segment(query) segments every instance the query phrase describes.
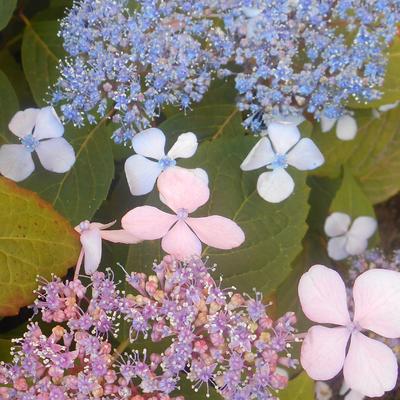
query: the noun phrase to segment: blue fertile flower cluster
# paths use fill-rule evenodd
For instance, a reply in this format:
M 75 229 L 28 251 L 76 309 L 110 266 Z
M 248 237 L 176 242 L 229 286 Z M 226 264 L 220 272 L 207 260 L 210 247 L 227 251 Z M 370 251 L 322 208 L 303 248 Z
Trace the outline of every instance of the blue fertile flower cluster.
M 131 5 L 128 0 L 82 0 L 75 3 L 70 13 L 63 21 L 60 33 L 69 56 L 61 64 L 61 76 L 53 94 L 53 102 L 62 104 L 63 117 L 81 127 L 86 119 L 92 124 L 100 117 L 111 116 L 121 127 L 113 134 L 117 143 L 129 140 L 135 133 L 148 127 L 164 106 L 171 104 L 187 110 L 193 102 L 199 102 L 207 90 L 213 77 L 233 76 L 238 94 L 237 107 L 248 114 L 245 124 L 256 133 L 272 120 L 302 115 L 332 118 L 342 116 L 347 100 L 369 101 L 380 97 L 379 87 L 383 82 L 387 60 L 384 53 L 397 31 L 396 23 L 400 20 L 400 0 L 281 0 L 277 1 L 251 0 L 204 1 L 178 0 L 165 2 L 160 0 L 140 0 Z

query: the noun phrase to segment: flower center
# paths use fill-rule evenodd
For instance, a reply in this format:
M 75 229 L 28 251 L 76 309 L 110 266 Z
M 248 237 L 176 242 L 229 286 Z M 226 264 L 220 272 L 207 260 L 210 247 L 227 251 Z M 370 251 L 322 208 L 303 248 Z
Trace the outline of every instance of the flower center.
M 179 220 L 185 220 L 188 216 L 188 210 L 183 208 L 182 208 L 177 210 L 177 216 Z
M 28 151 L 31 152 L 35 151 L 38 145 L 39 145 L 39 141 L 38 140 L 34 138 L 32 134 L 30 134 L 21 139 L 21 142 Z
M 176 165 L 176 161 L 173 159 L 167 156 L 166 156 L 162 158 L 158 161 L 158 162 L 163 171 L 170 167 Z
M 87 220 L 83 221 L 79 224 L 79 227 L 82 232 L 88 230 L 90 227 L 90 222 Z
M 283 169 L 287 168 L 288 164 L 287 163 L 287 156 L 284 154 L 276 154 L 274 159 L 268 166 L 268 168 L 273 169 Z
M 357 322 L 351 321 L 353 322 L 351 322 L 345 327 L 350 331 L 348 332 L 352 333 L 356 331 L 361 331 L 361 328 Z

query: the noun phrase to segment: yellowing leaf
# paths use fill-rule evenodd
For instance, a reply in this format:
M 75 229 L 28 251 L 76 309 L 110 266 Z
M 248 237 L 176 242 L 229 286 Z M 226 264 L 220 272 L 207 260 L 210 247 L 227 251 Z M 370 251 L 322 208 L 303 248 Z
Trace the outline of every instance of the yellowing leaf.
M 66 220 L 53 210 L 53 208 L 34 193 L 20 187 L 5 178 L 0 178 L 0 316 L 15 315 L 21 307 L 30 304 L 35 298 L 33 291 L 37 286 L 36 279 L 37 274 L 49 279 L 52 273 L 63 277 L 69 267 L 73 266 L 77 259 L 80 247 L 78 236 Z

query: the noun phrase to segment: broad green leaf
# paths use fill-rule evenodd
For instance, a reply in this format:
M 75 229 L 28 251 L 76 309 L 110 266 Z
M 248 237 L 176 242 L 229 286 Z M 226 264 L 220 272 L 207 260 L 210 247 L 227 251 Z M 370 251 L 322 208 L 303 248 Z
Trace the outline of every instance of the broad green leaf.
M 277 312 L 276 317 L 283 315 L 286 311 L 291 311 L 295 312 L 298 320 L 297 327 L 301 332 L 307 330 L 310 325 L 310 321 L 303 315 L 300 305 L 298 295 L 298 283 L 302 274 L 306 272 L 312 265 L 316 264 L 331 265 L 331 261 L 328 256 L 326 248 L 327 242 L 323 228 L 326 217 L 329 215 L 329 208 L 341 183 L 341 179 L 332 179 L 309 176 L 307 182 L 311 189 L 309 198 L 310 210 L 307 220 L 309 229 L 302 243 L 302 251 L 296 258 L 292 264 L 292 270 L 290 274 L 279 287 L 276 293 L 275 298 Z
M 375 216 L 372 204 L 366 196 L 359 184 L 353 176 L 351 172 L 348 168 L 344 168 L 341 185 L 332 202 L 330 209 L 331 212 L 343 212 L 348 214 L 353 218 L 363 215 L 370 216 Z
M 17 95 L 21 105 L 21 108 L 27 108 L 34 103 L 30 90 L 29 86 L 26 80 L 21 66 L 7 48 L 0 51 L 0 68 L 5 74 L 9 80 L 13 87 Z M 12 110 L 14 110 L 18 107 L 16 107 Z
M 0 144 L 7 143 L 9 142 L 12 136 L 8 129 L 8 125 L 11 119 L 15 113 L 19 108 L 18 99 L 13 88 L 6 75 L 0 70 L 0 111 Z
M 382 97 L 379 99 L 371 102 L 365 103 L 360 103 L 355 101 L 351 101 L 349 105 L 350 107 L 359 108 L 375 108 L 383 105 L 395 103 L 396 101 L 400 100 L 400 76 L 399 72 L 400 64 L 400 37 L 396 36 L 388 51 L 388 63 L 384 83 L 382 87 L 378 88 L 382 93 Z
M 175 114 L 162 123 L 159 128 L 169 135 L 171 143 L 175 141 L 177 136 L 182 133 L 190 131 L 194 132 L 200 141 L 207 139 L 217 139 L 223 135 L 238 136 L 244 134 L 244 129 L 241 124 L 241 115 L 234 105 L 226 104 L 212 105 L 197 106 L 190 112 L 186 114 L 182 113 Z
M 64 174 L 58 174 L 46 171 L 39 167 L 40 163 L 36 161 L 37 170 L 28 180 L 24 181 L 23 185 L 36 192 L 52 204 L 56 209 L 70 220 L 72 224 L 77 224 L 81 221 L 92 217 L 106 197 L 114 175 L 114 165 L 110 139 L 111 131 L 105 117 L 98 125 L 76 130 L 72 125 L 67 125 L 65 137 L 75 149 L 76 155 L 76 162 L 72 169 Z
M 0 338 L 0 361 L 5 362 L 10 362 L 12 361 L 12 357 L 10 353 L 11 348 L 13 345 L 11 339 L 4 339 Z
M 207 204 L 197 211 L 195 216 L 220 215 L 230 218 L 237 222 L 246 233 L 246 241 L 240 248 L 224 251 L 204 247 L 203 256 L 210 256 L 210 262 L 217 263 L 217 275 L 223 274 L 225 285 L 235 285 L 241 291 L 251 291 L 254 286 L 268 294 L 283 281 L 290 271 L 290 264 L 301 250 L 301 242 L 306 230 L 306 219 L 308 211 L 308 188 L 305 183 L 306 175 L 289 168 L 288 172 L 293 176 L 296 182 L 296 189 L 292 196 L 284 202 L 277 204 L 267 203 L 258 194 L 256 190 L 257 179 L 262 170 L 244 173 L 238 168 L 256 141 L 253 137 L 238 137 L 234 138 L 223 138 L 210 142 L 203 143 L 194 157 L 180 164 L 191 168 L 198 167 L 206 169 L 210 179 L 211 197 Z M 149 270 L 154 259 L 161 257 L 158 241 L 131 246 L 128 258 L 128 270 Z M 153 204 L 154 196 L 150 196 L 146 204 Z
M 372 117 L 370 111 L 361 111 L 356 113 L 359 129 L 355 139 L 348 142 L 338 141 L 333 133 L 323 134 L 317 126 L 313 133 L 313 138 L 323 153 L 326 159 L 326 164 L 314 172 L 318 175 L 323 175 L 333 177 L 338 176 L 342 165 L 346 164 L 360 184 L 366 195 L 373 204 L 384 201 L 395 194 L 400 190 L 400 109 L 398 108 L 382 114 L 379 118 Z
M 308 376 L 304 371 L 294 379 L 290 381 L 287 388 L 277 393 L 277 397 L 281 400 L 314 400 L 314 381 L 310 378 Z
M 62 41 L 57 35 L 59 27 L 59 22 L 55 20 L 34 20 L 30 21 L 25 18 L 26 27 L 23 38 L 22 49 L 22 58 L 23 68 L 34 98 L 38 105 L 46 105 L 45 99 L 49 99 L 48 90 L 56 81 L 58 77 L 57 64 L 58 66 L 58 60 L 64 56 L 64 51 L 62 47 Z
M 0 3 L 0 30 L 4 29 L 7 25 L 12 16 L 17 4 L 17 0 L 1 0 Z
M 0 178 L 0 231 L 0 315 L 13 315 L 18 313 L 19 308 L 31 303 L 35 297 L 33 291 L 37 286 L 35 279 L 38 274 L 49 280 L 52 273 L 62 277 L 69 267 L 73 266 L 77 259 L 80 247 L 78 236 L 66 220 L 53 210 L 53 208 L 34 193 L 19 187 L 12 182 L 4 178 Z

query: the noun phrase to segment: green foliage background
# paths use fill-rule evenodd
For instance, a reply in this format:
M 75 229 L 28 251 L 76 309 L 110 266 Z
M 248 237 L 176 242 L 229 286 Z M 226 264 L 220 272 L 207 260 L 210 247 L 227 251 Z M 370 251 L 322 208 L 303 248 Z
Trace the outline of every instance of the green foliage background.
M 344 211 L 355 217 L 362 215 L 374 215 L 374 205 L 396 194 L 400 189 L 400 108 L 376 115 L 372 109 L 400 99 L 399 57 L 400 41 L 398 37 L 390 51 L 390 60 L 382 100 L 369 104 L 351 104 L 359 129 L 357 137 L 348 143 L 338 140 L 333 132 L 322 133 L 318 123 L 305 122 L 301 127 L 302 134 L 313 138 L 325 156 L 326 162 L 321 168 L 308 174 L 290 170 L 296 184 L 294 195 L 280 204 L 265 203 L 255 191 L 259 171 L 244 174 L 238 167 L 257 140 L 242 128 L 242 115 L 235 109 L 235 95 L 231 82 L 215 81 L 203 101 L 184 114 L 173 108 L 165 109 L 158 126 L 167 134 L 167 147 L 172 145 L 179 133 L 194 131 L 201 142 L 198 152 L 184 165 L 205 168 L 210 176 L 211 199 L 199 212 L 199 216 L 214 213 L 233 218 L 246 232 L 246 243 L 238 249 L 226 252 L 205 248 L 203 254 L 219 265 L 216 273 L 223 274 L 227 286 L 234 285 L 241 291 L 250 292 L 255 286 L 275 302 L 270 311 L 275 317 L 289 310 L 298 312 L 300 329 L 306 329 L 308 325 L 301 313 L 297 299 L 297 282 L 302 273 L 314 263 L 334 264 L 326 255 L 326 239 L 323 232 L 323 222 L 331 211 Z M 32 301 L 32 296 L 27 295 L 17 301 L 5 279 L 11 271 L 17 271 L 13 285 L 25 285 L 25 294 L 36 287 L 34 274 L 48 275 L 52 272 L 64 275 L 73 264 L 79 250 L 78 239 L 71 228 L 86 218 L 106 222 L 120 218 L 128 210 L 138 205 L 158 203 L 156 193 L 137 198 L 130 196 L 123 170 L 123 162 L 132 152 L 129 148 L 115 145 L 110 138 L 114 126 L 105 118 L 95 126 L 79 129 L 67 124 L 65 135 L 75 149 L 77 157 L 75 166 L 66 174 L 52 174 L 39 167 L 30 178 L 20 184 L 21 189 L 3 179 L 0 183 L 0 289 L 0 315 L 16 314 L 20 307 Z M 71 4 L 71 0 L 0 0 L 0 144 L 16 142 L 6 125 L 18 109 L 43 106 L 49 98 L 49 89 L 57 78 L 57 63 L 64 53 L 58 33 L 59 20 Z M 104 266 L 115 266 L 118 261 L 129 271 L 149 271 L 154 259 L 162 256 L 158 241 L 129 246 L 107 246 Z M 23 229 L 28 241 L 35 242 L 38 233 L 43 241 L 52 241 L 53 260 L 46 256 L 50 251 L 32 246 L 23 246 L 23 260 L 10 260 L 8 253 L 18 247 L 17 240 L 5 242 L 3 238 L 13 232 L 9 218 L 10 212 L 20 215 L 22 205 L 5 199 L 17 198 L 23 189 L 30 211 Z M 303 374 L 294 379 L 281 398 L 309 400 L 313 397 L 312 382 Z M 11 334 L 21 320 L 3 319 L 0 324 L 3 331 L 0 335 L 0 357 L 5 360 Z M 39 232 L 31 229 L 35 219 L 47 220 L 48 228 Z M 62 233 L 54 227 L 55 219 L 65 228 Z M 190 399 L 205 398 L 201 390 Z M 124 340 L 124 328 L 119 339 Z M 2 304 L 9 304 L 6 312 Z M 214 393 L 212 399 L 220 398 Z M 25 276 L 23 283 L 18 279 Z

